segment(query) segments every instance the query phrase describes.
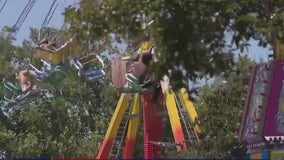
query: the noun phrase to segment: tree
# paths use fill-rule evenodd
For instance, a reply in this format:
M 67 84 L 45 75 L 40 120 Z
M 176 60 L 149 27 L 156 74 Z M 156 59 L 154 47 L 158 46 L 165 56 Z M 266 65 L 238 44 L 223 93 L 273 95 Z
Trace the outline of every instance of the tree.
M 238 121 L 237 118 L 238 114 L 241 112 L 241 108 L 239 107 L 242 102 L 242 92 L 244 88 L 243 80 L 249 75 L 249 66 L 255 63 L 244 57 L 240 57 L 236 64 L 235 69 L 229 72 L 224 74 L 223 80 L 227 81 L 227 83 L 220 84 L 215 87 L 212 87 L 216 84 L 208 85 L 204 86 L 201 90 L 201 95 L 196 104 L 197 110 L 199 114 L 199 120 L 202 130 L 200 137 L 201 141 L 201 144 L 199 148 L 197 148 L 197 153 L 203 157 L 201 158 L 244 158 L 246 153 L 246 149 L 244 144 L 239 143 L 236 137 L 237 134 L 236 131 Z
M 159 62 L 153 67 L 157 72 L 160 77 L 164 75 L 169 75 L 175 88 L 181 83 L 183 77 L 194 79 L 206 75 L 213 75 L 218 74 L 226 68 L 233 66 L 233 60 L 232 52 L 233 46 L 242 49 L 248 46 L 251 38 L 257 39 L 263 47 L 269 43 L 268 37 L 261 34 L 272 26 L 283 27 L 283 20 L 280 15 L 272 19 L 269 17 L 274 13 L 278 14 L 275 10 L 276 7 L 280 8 L 284 5 L 283 1 L 277 0 L 270 3 L 268 8 L 262 0 L 244 0 L 238 1 L 214 0 L 204 1 L 192 0 L 188 1 L 184 0 L 179 0 L 175 1 L 169 0 L 154 0 L 150 1 L 128 0 L 108 0 L 104 1 L 98 0 L 81 0 L 79 8 L 70 8 L 66 10 L 66 22 L 70 23 L 71 31 L 78 34 L 79 38 L 92 40 L 101 39 L 112 34 L 116 37 L 118 42 L 122 41 L 132 46 L 136 46 L 141 39 L 142 35 L 151 35 L 157 44 L 159 55 Z M 174 74 L 169 74 L 168 70 L 180 66 L 181 64 L 187 72 L 183 76 L 181 72 L 174 72 Z M 143 13 L 147 17 L 146 22 L 155 21 L 145 30 L 142 29 Z M 233 38 L 230 46 L 226 44 L 225 36 Z M 229 50 L 223 50 L 226 46 Z
M 114 107 L 118 99 L 118 95 L 114 88 L 110 85 L 110 81 L 107 77 L 94 83 L 88 83 L 79 78 L 76 72 L 69 67 L 68 70 L 69 76 L 65 79 L 56 87 L 55 96 L 51 101 L 44 101 L 43 103 L 35 105 L 36 104 L 27 103 L 11 107 L 8 113 L 6 109 L 0 111 L 0 157 L 11 159 L 17 157 L 66 157 L 70 158 L 77 157 L 95 157 L 98 150 L 99 145 L 102 141 L 113 111 Z M 17 83 L 13 69 L 10 63 L 11 57 L 16 56 L 19 58 L 32 58 L 31 52 L 34 43 L 36 43 L 35 39 L 36 31 L 34 31 L 30 39 L 25 41 L 23 47 L 15 47 L 15 54 L 10 54 L 10 50 L 4 50 L 0 55 L 1 66 L 7 68 L 1 71 L 0 78 L 3 79 L 4 77 L 15 84 Z M 10 48 L 10 41 L 0 38 L 1 49 Z M 4 87 L 0 84 L 0 97 L 4 97 Z M 88 49 L 83 47 L 84 53 L 78 53 L 78 56 L 85 53 Z M 59 34 L 59 38 L 63 38 Z

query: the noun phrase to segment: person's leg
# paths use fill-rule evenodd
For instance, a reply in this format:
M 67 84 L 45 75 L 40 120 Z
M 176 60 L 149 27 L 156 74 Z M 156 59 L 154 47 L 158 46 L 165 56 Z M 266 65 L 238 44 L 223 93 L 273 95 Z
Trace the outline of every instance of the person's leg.
M 25 75 L 27 71 L 28 70 L 23 70 L 25 71 L 20 71 L 17 77 L 18 81 L 19 79 L 19 84 L 22 92 L 25 92 L 28 88 L 27 83 L 26 85 L 27 79 L 27 77 Z
M 20 85 L 23 92 L 31 90 L 32 85 L 32 81 L 34 77 L 35 74 L 36 76 L 36 73 L 30 70 L 23 70 L 25 71 L 20 71 L 18 76 L 19 80 L 19 85 Z

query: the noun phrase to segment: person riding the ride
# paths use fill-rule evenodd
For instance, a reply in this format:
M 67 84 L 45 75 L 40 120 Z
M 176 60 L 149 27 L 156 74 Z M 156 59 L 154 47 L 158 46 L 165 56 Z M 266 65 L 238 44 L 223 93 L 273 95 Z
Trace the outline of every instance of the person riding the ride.
M 19 82 L 20 88 L 21 86 L 21 91 L 24 92 L 28 92 L 32 94 L 37 94 L 39 93 L 39 89 L 37 85 L 35 85 L 33 81 L 34 81 L 35 78 L 38 78 L 38 74 L 31 70 L 23 70 L 18 73 L 17 78 Z
M 153 61 L 154 51 L 155 46 L 153 41 L 150 41 L 148 37 L 141 45 L 141 46 L 135 55 L 130 58 L 129 60 L 133 62 L 131 65 L 130 69 L 129 71 L 137 78 L 138 78 L 140 83 L 143 83 L 147 76 L 148 70 Z
M 53 40 L 49 40 L 46 38 L 42 39 L 38 44 L 39 47 L 44 49 L 48 49 L 56 51 L 59 47 L 59 44 L 56 38 L 56 36 L 55 36 L 51 39 Z
M 145 38 L 147 39 L 142 43 L 140 48 L 139 48 L 138 53 L 129 59 L 133 61 L 133 62 L 129 71 L 137 78 L 138 78 L 140 84 L 143 89 L 147 88 L 151 88 L 153 91 L 153 96 L 152 94 L 153 102 L 158 104 L 158 98 L 160 91 L 161 87 L 158 79 L 155 75 L 154 73 L 149 73 L 149 68 L 152 64 L 153 63 L 157 61 L 157 59 L 155 53 L 155 46 L 154 42 L 149 40 L 149 38 Z

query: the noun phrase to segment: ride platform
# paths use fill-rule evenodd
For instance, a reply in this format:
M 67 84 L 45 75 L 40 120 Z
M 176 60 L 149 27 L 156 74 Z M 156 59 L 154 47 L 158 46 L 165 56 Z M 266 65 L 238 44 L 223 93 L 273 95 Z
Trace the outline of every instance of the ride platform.
M 144 134 L 144 158 L 161 158 L 164 156 L 165 150 L 169 149 L 175 152 L 181 152 L 186 151 L 191 147 L 193 147 L 199 144 L 198 134 L 200 131 L 200 126 L 194 122 L 197 120 L 197 114 L 192 102 L 188 97 L 184 88 L 178 92 L 169 91 L 165 94 L 161 91 L 157 103 L 153 101 L 152 96 L 153 92 L 150 90 L 143 91 L 143 93 L 122 93 L 118 102 L 106 134 L 100 148 L 96 158 L 101 159 L 115 158 L 116 159 L 121 158 L 125 159 L 130 158 L 134 158 L 134 153 L 136 149 L 137 139 L 139 129 L 143 124 Z M 173 142 L 163 142 L 164 118 L 168 118 L 169 119 L 173 135 Z

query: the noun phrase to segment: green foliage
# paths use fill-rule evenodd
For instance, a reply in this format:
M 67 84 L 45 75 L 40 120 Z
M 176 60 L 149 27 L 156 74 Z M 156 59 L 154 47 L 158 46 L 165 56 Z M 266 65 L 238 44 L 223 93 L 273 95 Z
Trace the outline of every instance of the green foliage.
M 184 77 L 193 79 L 209 75 L 211 76 L 223 73 L 224 78 L 229 83 L 213 88 L 209 86 L 203 88 L 201 96 L 196 105 L 198 107 L 199 119 L 202 129 L 201 139 L 203 143 L 187 155 L 180 154 L 179 157 L 221 158 L 244 157 L 244 147 L 235 140 L 235 134 L 236 120 L 232 118 L 238 114 L 239 110 L 240 96 L 242 88 L 241 78 L 246 77 L 247 65 L 252 63 L 243 57 L 234 65 L 232 51 L 234 45 L 241 50 L 248 46 L 247 41 L 253 38 L 259 40 L 261 46 L 266 46 L 273 36 L 269 34 L 263 34 L 256 36 L 260 33 L 267 32 L 267 28 L 274 27 L 275 31 L 283 30 L 283 16 L 275 11 L 275 7 L 283 7 L 283 1 L 277 0 L 270 3 L 268 7 L 263 6 L 262 0 L 241 0 L 237 1 L 213 0 L 204 1 L 174 0 L 153 0 L 149 1 L 129 0 L 81 0 L 79 9 L 71 8 L 66 9 L 66 22 L 70 24 L 70 30 L 60 30 L 57 36 L 64 41 L 76 34 L 76 52 L 75 56 L 85 55 L 91 52 L 112 54 L 121 52 L 121 48 L 126 42 L 128 55 L 141 42 L 142 36 L 151 35 L 156 42 L 159 61 L 153 67 L 158 76 L 169 75 L 174 88 L 183 87 L 181 82 Z M 112 86 L 109 77 L 94 83 L 87 83 L 78 78 L 72 70 L 69 77 L 62 81 L 56 89 L 54 100 L 50 102 L 45 102 L 38 106 L 27 104 L 16 106 L 20 109 L 13 109 L 9 116 L 0 111 L 0 156 L 4 155 L 5 158 L 26 157 L 95 157 L 98 147 L 102 141 L 116 103 L 118 99 L 118 95 Z M 0 33 L 0 79 L 15 82 L 15 72 L 10 65 L 11 57 L 16 56 L 23 58 L 32 58 L 33 47 L 38 41 L 37 36 L 40 29 L 31 29 L 30 39 L 24 41 L 22 47 L 11 46 L 14 29 L 10 27 L 4 28 L 9 34 Z M 155 22 L 143 30 L 142 17 L 144 13 L 147 17 L 146 22 L 154 21 Z M 181 65 L 185 68 L 186 74 L 173 69 Z M 225 38 L 232 38 L 232 43 L 227 46 Z M 4 88 L 0 85 L 0 97 L 4 96 Z M 138 151 L 137 156 L 141 157 L 142 152 Z M 140 132 L 139 142 L 143 139 Z M 276 12 L 274 18 L 269 17 Z M 110 72 L 109 66 L 106 72 Z M 170 134 L 168 129 L 165 133 Z M 173 70 L 170 75 L 169 70 Z
M 236 130 L 238 121 L 237 117 L 241 111 L 239 107 L 242 100 L 242 91 L 244 86 L 243 79 L 249 75 L 248 67 L 255 63 L 244 57 L 240 57 L 236 63 L 236 65 L 234 69 L 224 74 L 223 77 L 219 78 L 212 84 L 208 84 L 201 88 L 200 95 L 195 104 L 198 114 L 198 121 L 201 127 L 201 133 L 199 136 L 201 142 L 199 146 L 191 147 L 187 153 L 179 153 L 171 154 L 169 158 L 214 158 L 244 158 L 246 155 L 246 148 L 245 144 L 239 143 L 236 137 L 237 135 Z M 221 79 L 227 81 L 227 83 L 220 83 Z
M 242 96 L 241 98 L 243 87 L 244 89 L 243 79 L 248 76 L 249 72 L 248 67 L 254 63 L 245 58 L 241 56 L 236 64 L 236 68 L 228 74 L 227 78 L 222 78 L 227 81 L 227 84 L 216 86 L 218 87 L 213 88 L 210 85 L 206 86 L 202 89 L 200 98 L 196 104 L 199 115 L 199 119 L 202 130 L 200 137 L 202 142 L 198 151 L 203 154 L 203 158 L 241 158 L 245 157 L 245 145 L 239 144 L 236 138 L 237 134 L 235 130 L 237 127 L 237 117 L 240 112 L 241 111 L 239 107 L 242 101 Z
M 206 151 L 205 158 L 239 158 L 244 157 L 245 153 L 244 151 L 244 147 L 237 143 L 235 128 L 236 129 L 237 120 L 237 116 L 239 112 L 239 108 L 240 98 L 241 91 L 235 90 L 239 88 L 230 88 L 224 87 L 212 92 L 207 89 L 206 88 L 203 92 L 208 94 L 203 94 L 204 104 L 200 105 L 199 111 L 200 123 L 202 127 L 202 132 L 201 137 L 202 141 L 201 148 Z
M 8 80 L 12 77 L 10 76 L 14 76 L 14 72 L 12 72 L 12 66 L 10 65 L 10 61 L 13 56 L 14 55 L 10 52 L 14 49 L 13 48 L 11 44 L 12 43 L 11 39 L 8 38 L 0 37 L 0 73 L 1 83 L 4 79 Z
M 66 11 L 66 22 L 70 23 L 72 31 L 78 35 L 78 38 L 94 40 L 99 39 L 103 39 L 112 34 L 116 37 L 118 42 L 127 42 L 128 45 L 138 44 L 143 36 L 147 35 L 151 35 L 157 44 L 159 55 L 159 62 L 153 67 L 160 77 L 164 75 L 169 75 L 168 70 L 180 65 L 188 72 L 184 75 L 178 72 L 170 75 L 171 81 L 174 87 L 180 88 L 181 81 L 182 77 L 189 77 L 192 79 L 206 75 L 213 75 L 218 74 L 224 70 L 233 66 L 231 50 L 235 46 L 242 50 L 248 46 L 247 40 L 254 38 L 260 41 L 259 45 L 266 46 L 268 42 L 267 37 L 257 37 L 255 34 L 271 26 L 283 26 L 283 22 L 276 18 L 270 19 L 270 17 L 275 11 L 275 7 L 281 8 L 283 1 L 273 1 L 268 9 L 264 4 L 262 0 L 220 1 L 211 0 L 207 1 L 190 1 L 180 0 L 176 1 L 168 0 L 153 0 L 149 1 L 129 0 L 109 0 L 105 1 L 97 0 L 81 0 L 79 8 L 68 8 Z M 147 17 L 146 21 L 155 20 L 146 30 L 141 29 L 143 25 L 141 17 L 144 13 Z M 227 46 L 225 38 L 232 38 L 232 44 Z
M 0 110 L 0 156 L 7 158 L 24 157 L 65 157 L 69 158 L 78 157 L 87 157 L 91 158 L 96 156 L 99 146 L 102 141 L 116 103 L 118 99 L 118 94 L 112 86 L 108 77 L 93 83 L 87 83 L 79 78 L 72 68 L 68 67 L 66 69 L 70 75 L 60 83 L 60 86 L 56 87 L 55 96 L 51 102 L 46 101 L 39 105 L 25 104 L 11 107 L 9 114 Z M 32 56 L 32 52 L 37 37 L 37 31 L 32 29 L 31 39 L 26 40 L 22 47 L 13 47 L 9 39 L 0 38 L 0 64 L 3 69 L 0 72 L 0 78 L 10 81 L 16 85 L 15 73 L 10 63 L 12 57 L 16 56 L 19 58 L 31 58 L 33 63 L 35 60 Z M 0 84 L 0 96 L 3 97 L 5 92 L 4 87 Z M 67 36 L 60 34 L 56 35 L 63 39 Z M 11 48 L 15 51 L 11 55 Z M 46 85 L 39 85 L 43 87 Z M 78 53 L 80 56 L 82 53 Z
M 56 95 L 52 102 L 46 102 L 38 106 L 29 105 L 29 104 L 21 106 L 22 110 L 21 112 L 15 112 L 6 118 L 8 122 L 6 124 L 1 119 L 0 126 L 5 127 L 1 132 L 0 144 L 2 148 L 9 152 L 6 156 L 11 157 L 91 157 L 95 157 L 96 153 L 104 135 L 112 113 L 114 105 L 119 97 L 116 92 L 101 81 L 95 84 L 83 84 L 73 81 L 61 83 L 64 86 Z M 15 127 L 9 127 L 9 125 L 13 125 Z

